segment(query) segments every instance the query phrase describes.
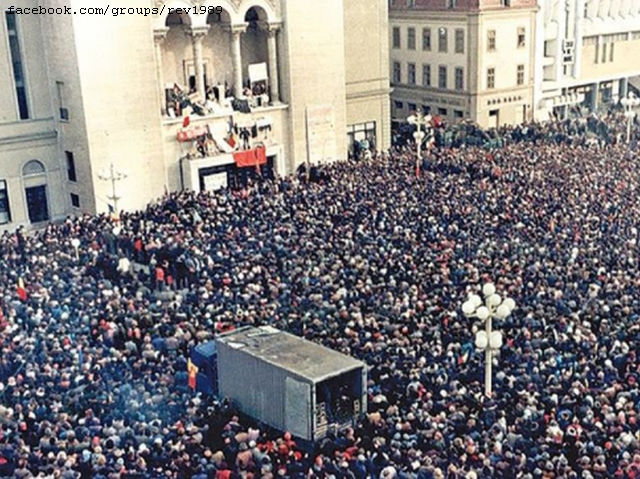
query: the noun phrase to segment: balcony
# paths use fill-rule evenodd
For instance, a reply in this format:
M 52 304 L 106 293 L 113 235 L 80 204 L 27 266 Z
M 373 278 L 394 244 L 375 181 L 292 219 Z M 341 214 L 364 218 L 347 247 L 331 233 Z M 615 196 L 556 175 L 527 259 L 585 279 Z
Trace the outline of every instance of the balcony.
M 285 168 L 284 157 L 284 144 L 286 140 L 288 105 L 280 105 L 257 106 L 248 113 L 244 113 L 227 108 L 221 108 L 204 115 L 189 115 L 189 121 L 185 117 L 173 118 L 163 117 L 162 128 L 165 155 L 169 172 L 169 184 L 174 189 L 190 188 L 199 191 L 198 180 L 201 171 L 215 167 L 226 167 L 235 164 L 234 153 L 261 147 L 265 148 L 267 157 L 275 159 L 273 165 L 278 173 L 283 173 Z

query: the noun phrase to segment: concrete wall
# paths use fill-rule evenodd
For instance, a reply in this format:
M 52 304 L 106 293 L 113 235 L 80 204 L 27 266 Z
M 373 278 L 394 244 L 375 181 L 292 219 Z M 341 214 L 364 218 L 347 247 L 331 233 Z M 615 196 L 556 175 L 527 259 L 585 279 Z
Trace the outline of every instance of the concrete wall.
M 579 73 L 579 77 L 582 81 L 587 82 L 609 79 L 614 79 L 623 78 L 640 74 L 640 20 L 639 18 L 638 28 L 639 36 L 635 39 L 606 44 L 606 61 L 602 63 L 602 52 L 605 45 L 602 43 L 598 46 L 592 44 L 583 46 L 581 54 L 582 56 L 581 69 Z M 613 44 L 613 61 L 610 61 L 610 53 Z M 598 52 L 598 60 L 596 63 L 596 48 Z M 633 61 L 634 57 L 637 61 Z
M 285 100 L 290 106 L 290 125 L 291 133 L 290 156 L 287 170 L 292 171 L 307 159 L 306 107 L 329 105 L 333 107 L 335 126 L 335 143 L 338 149 L 337 153 L 339 158 L 346 158 L 346 99 L 344 47 L 344 20 L 342 0 L 329 0 L 322 2 L 302 2 L 298 0 L 283 0 L 282 4 L 285 21 L 281 35 L 284 66 L 281 77 L 286 86 L 283 90 Z
M 82 92 L 95 191 L 97 199 L 96 211 L 107 211 L 111 189 L 111 182 L 99 180 L 96 175 L 113 164 L 115 168 L 127 173 L 128 177 L 118 183 L 121 198 L 119 207 L 125 209 L 143 208 L 148 202 L 163 194 L 165 182 L 159 98 L 157 93 L 156 68 L 152 28 L 152 18 L 139 15 L 100 16 L 90 15 L 78 15 L 73 17 L 80 78 L 82 83 Z M 112 8 L 131 5 L 125 0 L 113 0 L 111 4 Z M 72 0 L 72 8 L 86 4 L 81 0 Z
M 379 150 L 386 150 L 390 144 L 389 52 L 388 14 L 387 0 L 347 0 L 344 6 L 345 41 L 344 46 L 347 104 L 347 125 L 357 124 L 376 121 L 376 134 Z

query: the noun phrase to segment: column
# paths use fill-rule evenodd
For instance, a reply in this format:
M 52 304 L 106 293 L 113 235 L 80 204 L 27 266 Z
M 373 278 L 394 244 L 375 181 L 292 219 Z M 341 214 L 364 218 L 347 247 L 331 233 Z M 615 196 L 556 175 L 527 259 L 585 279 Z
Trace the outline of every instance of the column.
M 162 46 L 166 37 L 166 35 L 169 29 L 168 28 L 154 29 L 154 39 L 156 63 L 156 71 L 159 94 L 160 110 L 162 115 L 166 114 L 166 107 L 165 88 L 163 72 L 162 55 Z
M 619 80 L 619 92 L 618 96 L 620 100 L 627 97 L 628 91 L 628 80 L 627 78 L 623 78 Z
M 206 99 L 205 83 L 204 72 L 204 63 L 202 49 L 202 40 L 209 30 L 209 26 L 203 26 L 199 27 L 192 27 L 190 32 L 191 34 L 193 50 L 196 81 L 196 87 L 203 103 Z
M 591 112 L 595 112 L 597 109 L 598 105 L 599 87 L 599 83 L 595 83 L 591 84 L 590 97 L 590 102 L 589 107 Z
M 268 66 L 270 93 L 270 100 L 272 104 L 279 104 L 280 101 L 278 70 L 277 45 L 277 33 L 281 25 L 280 23 L 270 23 L 267 28 L 268 36 Z
M 242 58 L 241 57 L 241 34 L 246 31 L 247 24 L 231 25 L 230 30 L 232 37 L 232 56 L 233 62 L 234 84 L 234 96 L 239 99 L 242 95 L 243 91 Z

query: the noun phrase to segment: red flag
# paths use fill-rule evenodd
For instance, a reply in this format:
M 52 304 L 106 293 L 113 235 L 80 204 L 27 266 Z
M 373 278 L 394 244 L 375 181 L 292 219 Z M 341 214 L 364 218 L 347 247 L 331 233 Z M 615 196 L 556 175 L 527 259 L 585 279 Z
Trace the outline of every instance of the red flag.
M 188 115 L 184 117 L 182 127 L 185 128 L 189 126 L 190 122 L 190 115 L 189 117 Z
M 19 297 L 22 301 L 26 301 L 27 299 L 27 292 L 25 288 L 23 280 L 21 276 L 18 281 L 17 288 L 17 293 Z

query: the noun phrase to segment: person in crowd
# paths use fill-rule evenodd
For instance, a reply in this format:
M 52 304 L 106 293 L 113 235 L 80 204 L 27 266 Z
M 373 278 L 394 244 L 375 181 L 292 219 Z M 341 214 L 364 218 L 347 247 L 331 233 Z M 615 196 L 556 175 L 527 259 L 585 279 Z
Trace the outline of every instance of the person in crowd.
M 0 236 L 0 477 L 119 478 L 465 478 L 640 478 L 640 349 L 639 151 L 615 139 L 625 126 L 614 113 L 602 118 L 534 124 L 500 130 L 502 148 L 486 149 L 470 142 L 430 151 L 426 172 L 416 178 L 414 148 L 400 148 L 366 162 L 325 165 L 316 182 L 290 176 L 215 193 L 171 192 L 142 211 L 121 214 L 117 229 L 108 215 L 75 217 L 30 234 L 20 229 Z M 245 325 L 272 325 L 365 361 L 369 365 L 368 412 L 351 428 L 329 435 L 311 449 L 305 449 L 287 432 L 270 432 L 238 414 L 229 401 L 195 394 L 188 386 L 187 362 L 191 348 L 221 332 Z M 518 304 L 512 316 L 496 325 L 506 337 L 495 367 L 494 395 L 483 396 L 483 355 L 474 348 L 473 321 L 462 316 L 460 304 L 489 280 Z M 78 259 L 71 238 L 81 240 Z M 172 294 L 155 294 L 172 287 Z

